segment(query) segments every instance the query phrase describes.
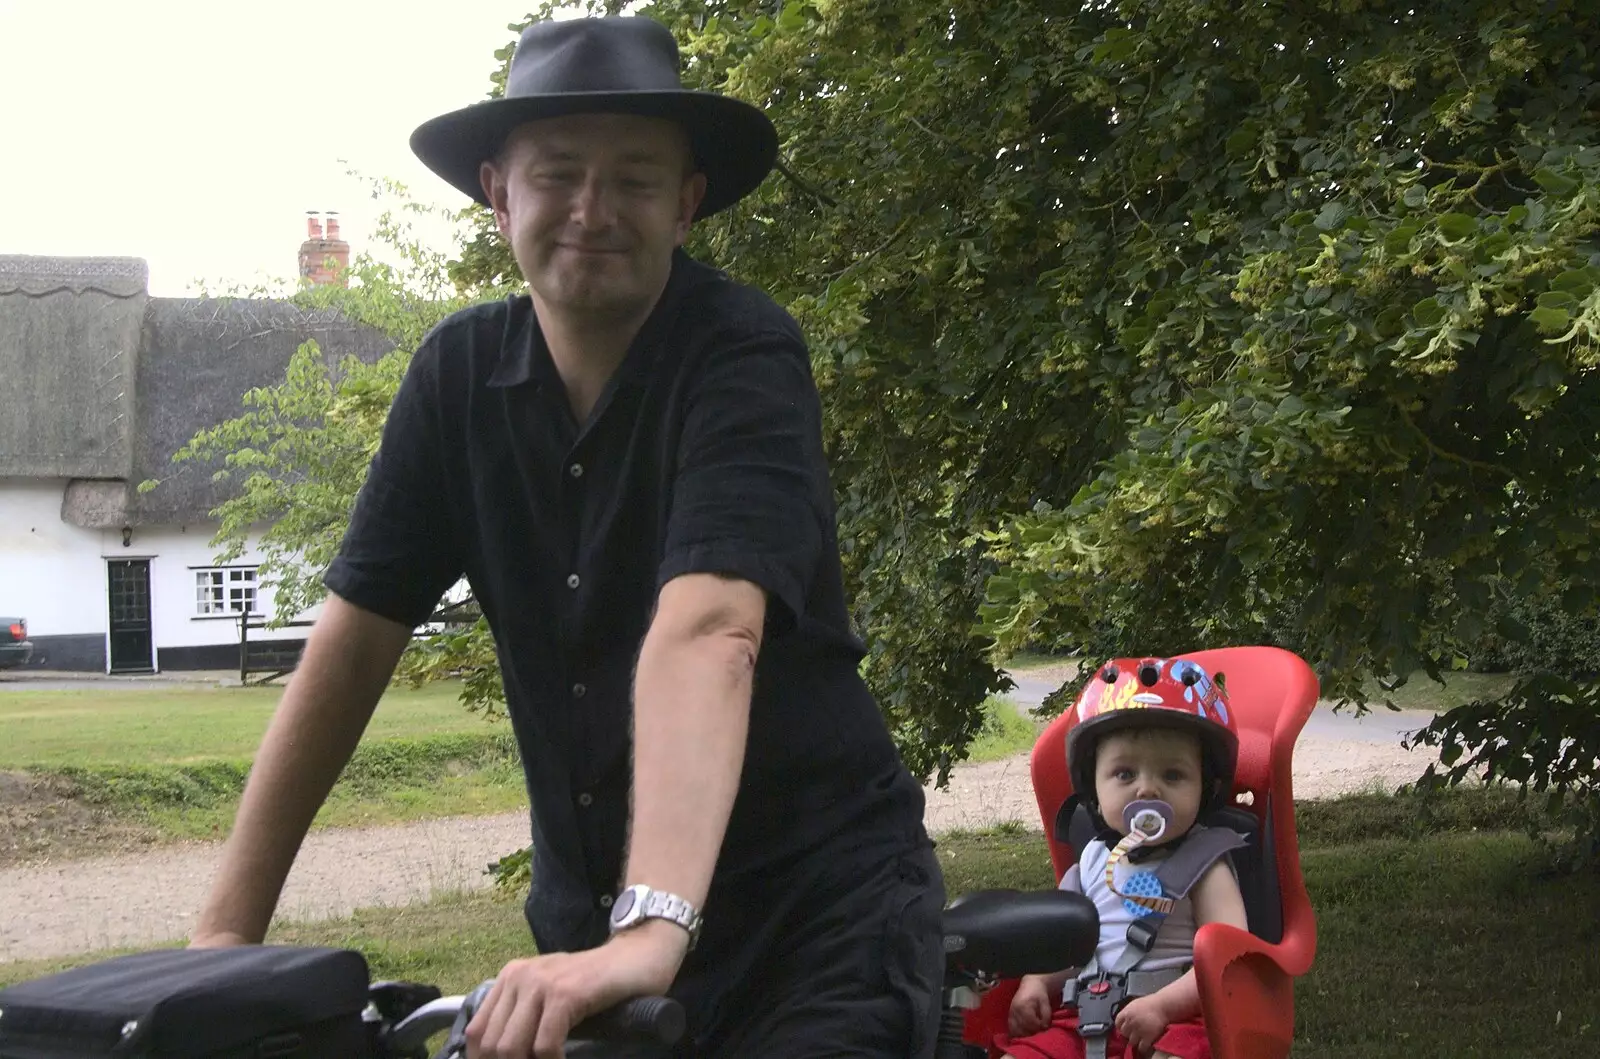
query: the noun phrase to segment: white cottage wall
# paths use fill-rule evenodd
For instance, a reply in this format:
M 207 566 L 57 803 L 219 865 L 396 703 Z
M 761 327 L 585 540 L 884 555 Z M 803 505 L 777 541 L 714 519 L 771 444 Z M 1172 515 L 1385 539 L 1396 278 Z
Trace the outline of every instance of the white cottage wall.
M 109 668 L 108 561 L 145 559 L 149 564 L 150 631 L 155 650 L 154 668 L 230 668 L 237 660 L 238 626 L 236 614 L 202 615 L 196 573 L 217 566 L 212 538 L 217 524 L 133 528 L 125 545 L 122 530 L 86 530 L 61 520 L 61 503 L 67 480 L 0 478 L 0 614 L 26 617 L 35 647 L 34 667 L 77 670 Z M 255 613 L 271 616 L 275 602 L 269 587 L 258 585 Z M 256 632 L 260 639 L 302 639 L 304 628 Z M 253 546 L 228 566 L 255 566 L 261 558 Z
M 119 541 L 113 534 L 83 529 L 62 521 L 60 513 L 66 479 L 0 478 L 0 613 L 27 618 L 30 637 L 39 643 L 41 637 L 104 638 L 107 628 L 106 574 L 102 554 Z

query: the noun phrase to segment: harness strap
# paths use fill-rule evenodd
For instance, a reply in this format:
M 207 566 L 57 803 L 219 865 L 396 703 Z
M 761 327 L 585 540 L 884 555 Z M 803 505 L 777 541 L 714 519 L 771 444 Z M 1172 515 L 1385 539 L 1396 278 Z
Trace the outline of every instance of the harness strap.
M 1156 971 L 1133 971 L 1125 976 L 1124 999 L 1132 999 L 1152 994 L 1180 979 L 1191 968 L 1192 963 Z M 1088 981 L 1070 980 L 1064 985 L 1063 1002 L 1076 1004 L 1078 997 L 1087 990 Z
M 1197 827 L 1190 831 L 1153 872 L 1168 900 L 1165 906 L 1133 921 L 1127 929 L 1127 944 L 1117 962 L 1111 969 L 1112 973 L 1127 973 L 1147 956 L 1164 921 L 1180 899 L 1185 897 L 1215 862 L 1232 850 L 1246 845 L 1245 837 L 1227 827 Z
M 1155 871 L 1156 875 L 1168 895 L 1176 899 L 1183 899 L 1216 861 L 1226 854 L 1247 844 L 1246 837 L 1230 828 L 1199 826 L 1191 831 Z
M 1113 1028 L 1116 1013 L 1127 1000 L 1152 994 L 1181 978 L 1188 971 L 1188 965 L 1157 971 L 1135 971 L 1124 974 L 1101 974 L 1091 980 L 1067 982 L 1062 1000 L 1078 1009 L 1078 1032 L 1085 1045 L 1087 1059 L 1106 1059 L 1107 1041 Z
M 1115 1013 L 1126 1000 L 1151 994 L 1182 977 L 1188 966 L 1159 971 L 1142 972 L 1135 969 L 1152 948 L 1161 926 L 1178 901 L 1186 896 L 1217 860 L 1248 842 L 1244 836 L 1229 828 L 1198 826 L 1191 830 L 1153 871 L 1162 888 L 1163 897 L 1158 903 L 1141 903 L 1150 911 L 1132 922 L 1127 931 L 1127 944 L 1115 964 L 1107 971 L 1100 970 L 1097 956 L 1092 958 L 1077 978 L 1064 988 L 1063 1002 L 1077 1005 L 1079 1015 L 1078 1032 L 1085 1044 L 1087 1059 L 1106 1059 L 1107 1038 L 1114 1025 Z
M 1185 897 L 1215 862 L 1233 849 L 1247 845 L 1246 837 L 1229 828 L 1197 826 L 1188 833 L 1154 871 L 1167 900 L 1130 924 L 1127 931 L 1127 945 L 1110 972 L 1119 974 L 1131 971 L 1150 951 L 1162 924 L 1178 900 Z M 1085 979 L 1101 971 L 1097 958 L 1092 958 L 1078 976 Z

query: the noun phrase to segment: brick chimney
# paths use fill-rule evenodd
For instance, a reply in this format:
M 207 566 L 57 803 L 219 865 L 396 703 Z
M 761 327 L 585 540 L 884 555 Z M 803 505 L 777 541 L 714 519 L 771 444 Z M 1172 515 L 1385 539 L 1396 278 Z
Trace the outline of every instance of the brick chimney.
M 336 212 L 328 211 L 324 216 L 317 211 L 307 211 L 307 238 L 301 245 L 299 252 L 299 272 L 303 280 L 311 285 L 348 284 L 344 273 L 349 267 L 350 245 L 340 238 L 339 223 Z

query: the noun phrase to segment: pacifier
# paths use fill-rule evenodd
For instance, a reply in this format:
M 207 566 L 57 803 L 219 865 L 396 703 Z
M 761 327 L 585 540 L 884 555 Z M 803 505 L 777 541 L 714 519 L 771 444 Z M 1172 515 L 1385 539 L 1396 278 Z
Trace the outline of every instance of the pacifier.
M 1131 801 L 1125 808 L 1123 814 L 1123 823 L 1128 832 L 1128 838 L 1139 836 L 1138 844 L 1152 843 L 1160 840 L 1166 833 L 1176 815 L 1170 804 L 1157 799 Z
M 1128 834 L 1109 852 L 1105 870 L 1105 881 L 1108 888 L 1127 903 L 1134 915 L 1147 915 L 1153 912 L 1168 913 L 1174 903 L 1165 894 L 1158 878 L 1149 871 L 1137 871 L 1120 887 L 1115 883 L 1114 874 L 1117 863 L 1133 849 L 1159 841 L 1167 833 L 1175 817 L 1171 804 L 1155 799 L 1131 801 L 1123 810 L 1122 819 Z

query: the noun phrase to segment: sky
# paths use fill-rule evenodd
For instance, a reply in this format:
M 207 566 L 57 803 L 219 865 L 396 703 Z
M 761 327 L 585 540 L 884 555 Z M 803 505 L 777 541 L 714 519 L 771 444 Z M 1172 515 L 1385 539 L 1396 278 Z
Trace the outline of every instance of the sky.
M 467 201 L 414 159 L 406 141 L 423 120 L 485 98 L 495 50 L 512 39 L 507 26 L 527 15 L 527 0 L 270 0 L 262 5 L 225 0 L 0 0 L 0 254 L 134 256 L 149 263 L 151 295 L 172 296 L 295 276 L 308 211 L 338 211 L 343 235 L 359 254 L 376 210 L 367 183 L 346 173 L 399 180 L 419 200 L 457 209 Z

